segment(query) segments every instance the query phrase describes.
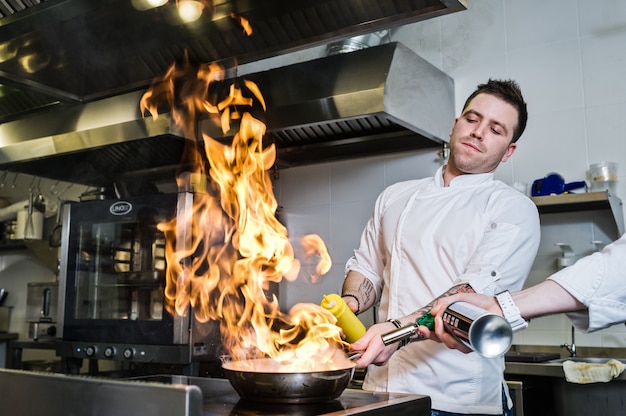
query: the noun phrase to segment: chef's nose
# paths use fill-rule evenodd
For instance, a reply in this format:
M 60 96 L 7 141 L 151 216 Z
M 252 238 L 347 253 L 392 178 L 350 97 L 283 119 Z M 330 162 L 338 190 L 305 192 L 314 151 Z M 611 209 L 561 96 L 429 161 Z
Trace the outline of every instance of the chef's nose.
M 482 139 L 484 131 L 485 126 L 481 123 L 477 123 L 471 133 L 473 137 L 475 137 L 481 139 Z

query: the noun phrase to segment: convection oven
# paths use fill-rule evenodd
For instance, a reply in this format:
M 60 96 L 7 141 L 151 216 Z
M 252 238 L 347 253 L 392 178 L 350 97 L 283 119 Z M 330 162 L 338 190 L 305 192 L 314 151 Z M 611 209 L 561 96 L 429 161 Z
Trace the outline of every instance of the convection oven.
M 164 297 L 166 266 L 164 234 L 156 227 L 159 223 L 169 220 L 188 205 L 194 194 L 183 192 L 174 194 L 161 194 L 123 199 L 98 199 L 90 201 L 68 203 L 63 208 L 63 219 L 59 285 L 59 322 L 57 354 L 79 368 L 83 359 L 96 360 L 115 360 L 138 363 L 187 364 L 196 361 L 217 359 L 221 345 L 218 325 L 214 322 L 203 323 L 201 330 L 194 330 L 196 324 L 191 313 L 182 316 L 168 311 Z M 78 372 L 77 368 L 68 368 L 67 372 Z

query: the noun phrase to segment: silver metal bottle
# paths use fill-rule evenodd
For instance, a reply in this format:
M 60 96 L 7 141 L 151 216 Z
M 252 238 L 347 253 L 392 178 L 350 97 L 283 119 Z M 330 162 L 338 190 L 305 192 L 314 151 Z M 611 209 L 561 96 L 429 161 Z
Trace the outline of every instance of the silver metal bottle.
M 506 353 L 509 349 L 512 343 L 513 337 L 513 332 L 509 323 L 501 316 L 490 312 L 466 302 L 456 302 L 448 306 L 442 316 L 444 324 L 448 332 L 453 334 L 466 345 L 481 355 L 488 358 L 500 356 Z
M 466 302 L 459 301 L 448 306 L 442 316 L 446 330 L 456 336 L 459 340 L 482 356 L 489 358 L 500 356 L 507 352 L 512 344 L 513 332 L 509 323 L 502 317 Z M 393 343 L 402 341 L 415 335 L 418 329 L 418 325 L 414 323 L 386 333 L 381 336 L 384 344 L 389 345 Z

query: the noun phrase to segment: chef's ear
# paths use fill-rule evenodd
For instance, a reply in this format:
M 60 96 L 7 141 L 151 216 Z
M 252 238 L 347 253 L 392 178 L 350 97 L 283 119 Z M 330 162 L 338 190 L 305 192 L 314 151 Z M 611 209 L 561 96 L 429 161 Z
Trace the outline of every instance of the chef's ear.
M 454 119 L 453 124 L 449 133 L 449 138 L 451 138 L 455 127 L 457 123 L 458 119 L 458 117 Z
M 517 144 L 515 143 L 510 143 L 504 154 L 501 159 L 501 162 L 505 162 L 512 156 L 516 149 L 517 148 Z

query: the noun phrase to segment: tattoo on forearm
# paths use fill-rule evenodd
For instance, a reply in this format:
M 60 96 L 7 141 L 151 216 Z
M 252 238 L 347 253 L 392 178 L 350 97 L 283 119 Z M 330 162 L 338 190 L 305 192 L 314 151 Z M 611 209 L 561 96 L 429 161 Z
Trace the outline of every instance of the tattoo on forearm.
M 460 293 L 475 293 L 475 291 L 471 286 L 469 283 L 465 283 L 452 288 L 452 290 L 457 289 L 457 290 L 452 293 L 447 294 L 448 296 L 453 294 Z
M 372 284 L 369 280 L 363 280 L 360 285 L 358 290 L 359 294 L 363 297 L 364 303 L 364 304 L 369 306 L 371 302 L 372 296 L 374 292 L 374 288 Z
M 430 303 L 419 309 L 420 314 L 424 314 L 430 310 L 434 304 L 436 300 L 453 295 L 459 293 L 473 293 L 475 292 L 469 283 L 465 283 L 458 285 L 454 286 L 444 293 L 431 301 Z

